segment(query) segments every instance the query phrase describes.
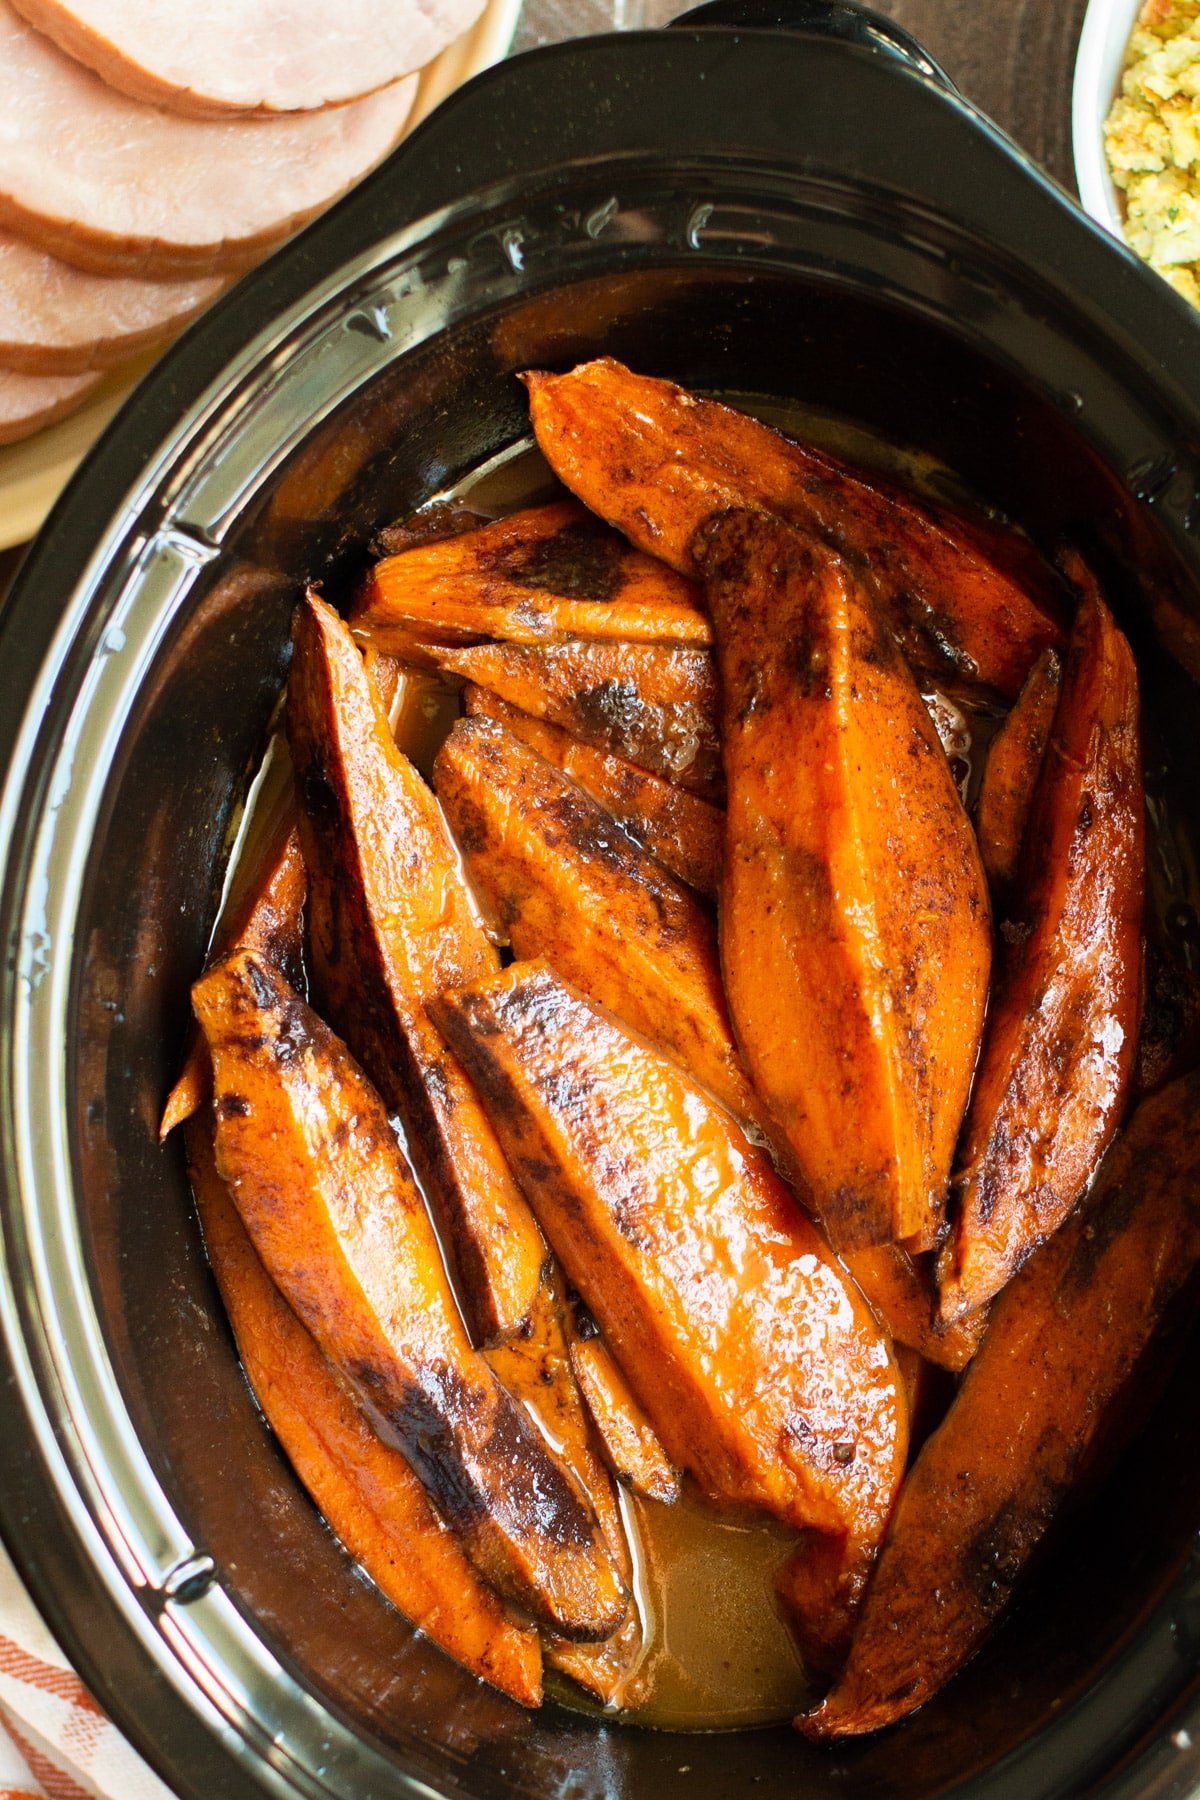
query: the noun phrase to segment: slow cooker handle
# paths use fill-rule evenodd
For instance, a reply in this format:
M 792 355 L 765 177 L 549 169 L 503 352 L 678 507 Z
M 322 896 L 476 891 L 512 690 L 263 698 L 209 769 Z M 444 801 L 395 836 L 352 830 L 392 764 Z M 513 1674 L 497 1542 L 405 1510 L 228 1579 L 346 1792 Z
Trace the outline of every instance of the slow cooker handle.
M 800 31 L 807 35 L 824 35 L 855 43 L 903 61 L 950 92 L 957 93 L 954 83 L 913 36 L 893 21 L 849 0 L 708 0 L 673 19 L 672 26 L 687 28 L 714 26 L 739 29 L 756 28 Z

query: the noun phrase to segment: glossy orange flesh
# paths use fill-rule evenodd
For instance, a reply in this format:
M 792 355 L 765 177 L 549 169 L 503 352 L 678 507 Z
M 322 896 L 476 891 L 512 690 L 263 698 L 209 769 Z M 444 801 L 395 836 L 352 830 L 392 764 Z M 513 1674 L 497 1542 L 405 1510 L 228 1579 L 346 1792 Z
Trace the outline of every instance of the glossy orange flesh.
M 842 1260 L 867 1300 L 898 1345 L 907 1346 L 937 1366 L 957 1373 L 965 1368 L 976 1351 L 986 1325 L 986 1309 L 943 1327 L 934 1320 L 935 1294 L 927 1262 L 918 1263 L 902 1245 L 890 1244 L 864 1247 L 847 1253 Z
M 1017 873 L 1026 822 L 1054 719 L 1062 678 L 1061 660 L 1054 650 L 1045 650 L 1037 660 L 1011 712 L 990 745 L 976 808 L 976 826 L 983 866 L 994 893 L 1006 895 Z
M 947 1321 L 974 1310 L 996 1294 L 1029 1253 L 1058 1227 L 1084 1191 L 1120 1119 L 1134 1066 L 1139 1023 L 1145 855 L 1137 674 L 1131 650 L 1093 584 L 1087 584 L 1077 613 L 1053 730 L 1032 803 L 1021 864 L 1019 917 L 1006 940 L 956 1173 L 957 1217 L 954 1234 L 939 1258 L 940 1316 Z
M 635 374 L 611 358 L 601 358 L 562 374 L 526 373 L 531 417 L 540 450 L 565 486 L 641 548 L 692 575 L 694 534 L 707 516 L 724 509 L 756 508 L 803 525 L 841 553 L 881 609 L 910 663 L 945 683 L 976 683 L 1015 698 L 1040 650 L 1062 642 L 1053 579 L 1043 562 L 1013 534 L 914 499 L 875 476 L 787 438 L 745 415 L 668 382 Z
M 436 789 L 474 881 L 509 937 L 518 958 L 546 956 L 565 977 L 678 1060 L 735 1115 L 753 1122 L 761 1111 L 733 1044 L 721 983 L 714 923 L 696 897 L 626 836 L 606 811 L 504 727 L 486 718 L 457 721 L 434 761 Z
M 832 1678 L 844 1666 L 876 1551 L 863 1555 L 861 1548 L 845 1538 L 805 1532 L 799 1547 L 778 1570 L 774 1583 L 776 1597 L 792 1630 L 809 1677 Z
M 545 963 L 516 964 L 499 976 L 439 1001 L 436 1014 L 472 1073 L 543 1227 L 674 1463 L 692 1474 L 710 1498 L 765 1509 L 789 1524 L 830 1532 L 868 1556 L 881 1535 L 904 1468 L 908 1418 L 888 1340 L 764 1156 L 682 1071 L 564 984 Z
M 597 1639 L 617 1628 L 629 1599 L 591 1506 L 577 1481 L 471 1346 L 454 1303 L 430 1220 L 380 1099 L 346 1049 L 262 957 L 236 950 L 203 975 L 193 988 L 193 1005 L 213 1059 L 217 1167 L 270 1277 L 337 1370 L 354 1388 L 377 1430 L 401 1451 L 482 1576 L 536 1619 L 568 1635 Z
M 492 717 L 574 781 L 611 813 L 664 867 L 704 895 L 715 896 L 718 887 L 724 825 L 721 809 L 701 797 L 610 752 L 584 741 L 558 726 L 518 710 L 487 690 L 471 685 L 462 696 L 467 717 Z
M 475 1674 L 528 1707 L 541 1702 L 541 1650 L 537 1631 L 514 1621 L 498 1595 L 480 1577 L 434 1509 L 422 1485 L 400 1453 L 382 1441 L 267 1274 L 248 1237 L 215 1166 L 211 1117 L 206 1113 L 190 1121 L 186 1135 L 189 1169 L 208 1253 L 237 1342 L 242 1367 L 271 1428 L 331 1530 L 392 1603 L 443 1650 Z
M 573 501 L 565 501 L 520 512 L 477 530 L 407 549 L 374 564 L 349 620 L 354 629 L 384 650 L 402 656 L 409 639 L 450 644 L 492 639 L 527 645 L 566 638 L 706 645 L 710 640 L 709 624 L 693 584 L 656 559 L 645 555 Z
M 905 1483 L 865 1600 L 845 1673 L 821 1708 L 796 1723 L 815 1738 L 878 1730 L 916 1709 L 949 1680 L 1003 1614 L 1022 1570 L 1069 1494 L 1082 1459 L 1105 1427 L 1106 1415 L 1173 1300 L 1194 1279 L 1200 1255 L 1200 1142 L 1194 1123 L 1200 1102 L 1200 1075 L 1194 1074 L 1143 1103 L 1105 1163 L 1096 1195 L 1036 1254 L 996 1301 L 986 1336 L 943 1423 L 927 1441 Z
M 847 566 L 817 542 L 762 514 L 730 512 L 707 521 L 695 546 L 714 623 L 722 687 L 722 732 L 728 795 L 720 913 L 722 967 L 735 1030 L 754 1084 L 783 1131 L 831 1241 L 843 1249 L 937 1233 L 957 1135 L 969 1092 L 986 1005 L 991 953 L 990 914 L 975 838 L 927 710 L 890 633 Z
M 436 666 L 484 688 L 528 714 L 557 725 L 586 741 L 714 801 L 722 797 L 722 780 L 715 672 L 709 650 L 665 645 L 628 645 L 570 640 L 561 644 L 539 647 L 485 644 L 441 651 Z
M 311 594 L 297 611 L 287 717 L 305 855 L 311 872 L 310 931 L 315 981 L 322 1004 L 407 1130 L 411 1151 L 448 1240 L 473 1334 L 488 1343 L 515 1330 L 527 1315 L 540 1282 L 546 1247 L 470 1084 L 426 1014 L 426 1003 L 444 989 L 496 971 L 500 960 L 474 912 L 437 800 L 395 742 L 354 640 L 332 609 Z
M 639 1405 L 600 1336 L 583 1336 L 576 1331 L 570 1342 L 570 1363 L 601 1442 L 609 1466 L 621 1486 L 661 1504 L 671 1504 L 679 1497 L 680 1479 L 643 1409 Z

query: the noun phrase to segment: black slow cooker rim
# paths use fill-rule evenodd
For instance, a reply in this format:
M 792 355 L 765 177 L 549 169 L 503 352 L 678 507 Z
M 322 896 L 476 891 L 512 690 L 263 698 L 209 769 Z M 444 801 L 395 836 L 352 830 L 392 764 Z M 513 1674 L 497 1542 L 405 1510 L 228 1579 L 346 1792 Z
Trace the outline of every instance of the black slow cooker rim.
M 41 592 L 74 591 L 86 576 L 99 522 L 113 518 L 181 414 L 220 374 L 245 341 L 245 321 L 271 318 L 299 303 L 330 266 L 341 267 L 397 227 L 380 234 L 377 215 L 395 172 L 389 164 L 371 183 L 257 272 L 181 342 L 152 373 L 63 498 L 23 570 L 0 620 L 0 664 L 10 694 L 31 693 L 59 623 L 38 604 Z M 0 1493 L 0 1529 L 50 1622 L 100 1696 L 169 1779 L 198 1795 L 232 1791 L 227 1784 L 249 1747 L 224 1743 L 147 1666 L 80 1539 L 50 1469 L 51 1422 L 33 1425 L 11 1380 L 0 1391 L 0 1414 L 10 1444 L 23 1437 L 28 1448 Z M 1143 271 L 1120 257 L 1000 136 L 963 108 L 998 151 L 1021 168 L 1060 212 L 1065 244 L 1055 277 L 1077 283 L 1090 266 L 1111 276 L 1117 261 L 1125 261 L 1118 328 L 1127 354 L 1156 339 L 1185 341 L 1195 328 L 1182 306 Z M 1156 1657 L 1164 1670 L 1169 1667 L 1169 1598 L 1148 1628 L 1060 1724 L 1067 1771 L 1073 1718 L 1083 1736 L 1085 1717 L 1103 1716 L 1106 1700 L 1140 1658 Z M 430 151 L 433 176 L 418 198 L 437 197 L 458 125 L 440 114 L 412 140 L 412 153 Z M 1163 1761 L 1165 1733 L 1158 1718 L 1152 1743 L 1129 1759 L 1108 1788 L 1115 1793 L 1143 1792 Z M 551 47 L 524 62 L 557 82 L 573 59 L 612 53 L 607 39 Z M 1200 430 L 1200 384 L 1181 358 L 1168 400 Z M 502 98 L 485 75 L 449 104 L 452 115 L 494 94 L 496 111 L 511 116 L 512 92 Z M 1020 1751 L 976 1786 L 976 1792 L 1021 1793 Z M 1179 1732 L 1200 1726 L 1200 1703 L 1194 1681 L 1189 1694 L 1176 1697 L 1172 1723 Z M 32 1544 L 27 1525 L 49 1501 L 53 1527 Z M 0 737 L 10 751 L 22 707 L 5 708 Z M 80 1631 L 78 1602 L 63 1598 L 73 1588 L 93 1614 L 94 1627 Z M 703 33 L 684 34 L 671 39 L 706 50 Z M 149 1735 L 142 1708 L 155 1708 L 154 1736 Z M 488 114 L 479 135 L 494 128 L 495 114 Z M 665 34 L 644 34 L 643 49 Z M 1142 349 L 1142 365 L 1155 369 L 1149 352 Z M 1178 1777 L 1180 1756 L 1166 1759 Z M 13 1294 L 3 1296 L 11 1320 Z M 409 145 L 392 162 L 407 162 Z M 925 80 L 905 70 L 904 80 Z

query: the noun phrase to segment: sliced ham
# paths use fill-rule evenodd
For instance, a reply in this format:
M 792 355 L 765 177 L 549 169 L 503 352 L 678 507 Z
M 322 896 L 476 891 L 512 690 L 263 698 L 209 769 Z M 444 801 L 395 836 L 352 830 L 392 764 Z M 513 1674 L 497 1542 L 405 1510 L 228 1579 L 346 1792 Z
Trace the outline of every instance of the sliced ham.
M 179 5 L 176 0 L 15 0 L 18 12 L 67 52 L 127 95 L 198 117 L 250 111 L 287 112 L 336 105 L 357 99 L 424 65 L 472 25 L 482 10 L 482 0 L 344 0 L 330 6 L 327 0 L 205 0 L 204 4 Z
M 0 0 L 0 223 L 75 265 L 103 272 L 163 276 L 239 269 L 329 203 L 377 162 L 397 140 L 416 94 L 415 75 L 351 105 L 287 118 L 208 121 L 181 118 L 119 94 L 33 29 Z
M 111 367 L 162 340 L 221 291 L 221 281 L 204 276 L 182 281 L 149 282 L 135 277 L 103 276 L 78 269 L 0 229 L 0 368 L 44 375 L 71 375 Z
M 101 378 L 97 373 L 63 377 L 39 376 L 0 370 L 0 446 L 28 436 L 77 408 L 98 384 Z

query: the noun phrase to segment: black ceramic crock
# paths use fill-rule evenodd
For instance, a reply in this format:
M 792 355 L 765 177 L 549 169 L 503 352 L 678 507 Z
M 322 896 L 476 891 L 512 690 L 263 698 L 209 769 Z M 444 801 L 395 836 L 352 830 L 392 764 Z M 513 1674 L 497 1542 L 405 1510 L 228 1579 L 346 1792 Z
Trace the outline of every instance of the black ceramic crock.
M 188 995 L 214 915 L 223 846 L 285 672 L 289 612 L 304 574 L 334 592 L 361 565 L 368 534 L 524 436 L 518 368 L 608 353 L 708 389 L 800 397 L 937 455 L 1050 549 L 1067 536 L 1096 559 L 1141 659 L 1154 784 L 1167 777 L 1200 797 L 1196 691 L 1184 668 L 1200 669 L 1200 330 L 1179 300 L 1102 236 L 896 32 L 844 6 L 716 7 L 682 29 L 557 46 L 502 65 L 457 94 L 362 188 L 238 288 L 157 365 L 76 479 L 31 553 L 0 621 L 0 833 L 3 1381 L 0 1385 L 0 1525 L 37 1601 L 98 1696 L 181 1795 L 442 1796 L 702 1800 L 736 1796 L 1185 1795 L 1200 1777 L 1200 1492 L 1194 1350 L 992 1644 L 943 1694 L 902 1727 L 858 1745 L 816 1750 L 786 1728 L 689 1738 L 598 1723 L 554 1705 L 531 1717 L 462 1674 L 388 1608 L 327 1534 L 266 1431 L 245 1387 L 204 1261 L 177 1142 L 158 1148 L 154 1123 L 180 1054 Z

